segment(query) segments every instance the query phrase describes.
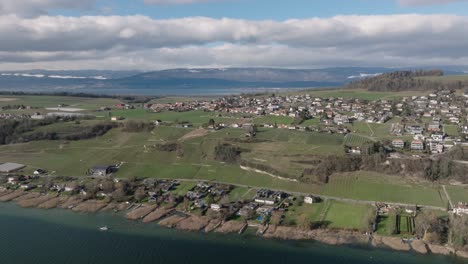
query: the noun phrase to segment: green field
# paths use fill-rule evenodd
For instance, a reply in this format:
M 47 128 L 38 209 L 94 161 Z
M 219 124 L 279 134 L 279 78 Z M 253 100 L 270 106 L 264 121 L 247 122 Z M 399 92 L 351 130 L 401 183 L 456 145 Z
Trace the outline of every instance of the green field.
M 279 124 L 289 125 L 293 123 L 294 119 L 294 118 L 286 116 L 280 116 L 268 115 L 266 116 L 258 117 L 253 119 L 255 124 L 272 124 L 272 125 L 276 124 L 281 125 Z
M 440 188 L 426 183 L 414 183 L 379 174 L 362 172 L 332 176 L 329 183 L 325 185 L 308 184 L 283 180 L 264 174 L 243 170 L 237 165 L 224 164 L 213 160 L 213 148 L 226 137 L 243 137 L 242 129 L 226 129 L 210 133 L 203 137 L 190 139 L 181 143 L 185 154 L 179 158 L 175 152 L 162 152 L 153 147 L 157 143 L 174 142 L 193 129 L 159 126 L 150 132 L 126 133 L 118 129 L 113 129 L 104 136 L 93 139 L 77 141 L 40 141 L 21 144 L 0 146 L 0 162 L 14 162 L 28 165 L 28 171 L 38 168 L 46 169 L 55 175 L 74 176 L 84 176 L 89 168 L 95 165 L 123 163 L 115 177 L 129 177 L 133 176 L 178 179 L 197 179 L 239 184 L 254 187 L 262 187 L 307 193 L 314 193 L 360 200 L 398 202 L 446 207 L 445 195 L 440 195 Z M 320 155 L 342 151 L 342 136 L 294 131 L 274 129 L 259 133 L 259 138 L 269 139 L 273 142 L 247 143 L 234 143 L 251 151 L 242 154 L 242 158 L 261 164 L 267 164 L 279 171 L 296 177 L 302 173 L 303 169 L 311 166 L 299 162 L 313 159 L 313 155 Z M 466 192 L 459 191 L 455 188 L 448 188 L 450 195 L 466 196 Z
M 438 186 L 432 186 L 428 184 L 407 182 L 403 179 L 396 177 L 384 177 L 376 173 L 356 172 L 357 173 L 345 174 L 331 177 L 330 182 L 323 188 L 323 194 L 332 196 L 336 196 L 360 200 L 388 202 L 400 202 L 410 204 L 430 205 L 442 207 L 446 206 L 447 202 L 443 195 L 441 195 L 441 188 Z
M 64 104 L 76 108 L 81 108 L 87 110 L 95 110 L 102 106 L 113 106 L 121 101 L 117 99 L 107 98 L 87 98 L 83 97 L 61 96 L 20 96 L 0 95 L 0 98 L 4 98 L 15 99 L 13 100 L 0 100 L 0 106 L 9 105 L 22 105 L 43 108 L 52 107 L 56 107 L 60 104 Z
M 193 188 L 194 188 L 196 184 L 192 182 L 180 182 L 180 183 L 174 190 L 170 191 L 176 195 L 184 196 L 185 194 Z
M 396 217 L 394 214 L 390 214 L 390 215 L 383 216 L 379 216 L 378 219 L 377 227 L 376 232 L 377 234 L 387 236 L 393 235 L 393 231 L 395 230 L 396 221 Z
M 445 133 L 449 136 L 459 136 L 460 134 L 460 133 L 459 129 L 457 125 L 444 125 L 444 129 Z
M 235 187 L 229 194 L 229 198 L 231 202 L 235 202 L 244 200 L 248 200 L 253 198 L 255 194 L 255 190 L 250 188 L 244 187 Z
M 451 199 L 454 204 L 455 205 L 460 202 L 467 203 L 468 201 L 468 187 L 466 186 L 453 186 L 449 185 L 445 187 Z
M 367 218 L 371 216 L 372 208 L 370 205 L 354 204 L 346 203 L 335 201 L 330 201 L 326 209 L 324 220 L 328 227 L 333 228 L 344 229 L 367 230 Z
M 366 143 L 370 142 L 374 142 L 371 138 L 354 134 L 348 134 L 345 138 L 344 144 L 348 146 L 353 146 L 358 147 L 363 145 Z
M 300 206 L 296 204 L 292 205 L 294 206 L 289 207 L 284 216 L 283 222 L 287 224 L 295 222 L 297 223 L 297 219 L 302 216 L 304 215 L 306 216 L 308 221 L 312 224 L 320 221 L 320 217 L 323 211 L 325 202 L 309 204 L 304 204 Z

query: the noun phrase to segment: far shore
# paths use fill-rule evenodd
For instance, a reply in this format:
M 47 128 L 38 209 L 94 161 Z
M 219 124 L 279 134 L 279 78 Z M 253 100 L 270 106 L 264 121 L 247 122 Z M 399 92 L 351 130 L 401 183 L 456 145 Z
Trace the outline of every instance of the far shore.
M 124 202 L 120 203 L 112 202 L 108 203 L 100 200 L 85 200 L 78 196 L 60 196 L 56 194 L 41 194 L 36 192 L 4 190 L 0 192 L 0 202 L 13 202 L 21 207 L 26 208 L 53 209 L 53 208 L 70 210 L 82 213 L 117 212 L 124 213 L 126 218 L 130 221 L 141 221 L 145 223 L 157 223 L 162 226 L 182 230 L 194 232 L 213 232 L 222 234 L 235 233 L 241 234 L 247 227 L 256 229 L 256 235 L 269 239 L 292 240 L 309 240 L 331 245 L 359 245 L 390 249 L 400 251 L 414 252 L 420 254 L 431 254 L 454 255 L 464 258 L 468 258 L 468 252 L 455 249 L 449 246 L 428 244 L 418 239 L 411 239 L 405 240 L 398 237 L 382 236 L 375 234 L 367 234 L 359 231 L 323 228 L 306 230 L 291 226 L 259 225 L 254 225 L 246 221 L 214 219 L 206 216 L 201 216 L 176 210 L 175 205 L 168 204 L 160 205 L 153 203 L 136 204 Z

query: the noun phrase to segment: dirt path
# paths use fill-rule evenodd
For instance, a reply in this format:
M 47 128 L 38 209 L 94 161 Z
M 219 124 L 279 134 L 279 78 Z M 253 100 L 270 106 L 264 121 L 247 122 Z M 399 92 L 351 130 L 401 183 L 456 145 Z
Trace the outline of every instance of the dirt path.
M 446 186 L 444 185 L 442 185 L 442 188 L 447 198 L 447 199 L 449 202 L 451 208 L 454 208 L 454 206 L 450 197 L 446 189 Z
M 208 134 L 209 132 L 208 130 L 204 129 L 198 129 L 193 131 L 192 131 L 186 134 L 180 138 L 179 137 L 179 141 L 184 141 L 195 138 L 202 137 Z

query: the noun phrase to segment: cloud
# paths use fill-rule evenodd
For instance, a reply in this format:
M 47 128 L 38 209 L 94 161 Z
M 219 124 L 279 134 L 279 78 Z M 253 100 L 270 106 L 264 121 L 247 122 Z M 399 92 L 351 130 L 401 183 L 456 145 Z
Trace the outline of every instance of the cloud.
M 367 16 L 339 16 L 328 18 L 295 19 L 283 21 L 264 20 L 258 21 L 238 19 L 218 19 L 199 17 L 159 20 L 143 16 L 85 16 L 81 17 L 45 16 L 25 18 L 14 15 L 2 15 L 0 19 L 0 68 L 52 68 L 73 69 L 86 68 L 109 69 L 154 69 L 178 67 L 218 67 L 241 66 L 290 67 L 303 68 L 337 66 L 399 66 L 443 64 L 447 65 L 466 64 L 468 57 L 468 17 L 451 15 L 389 15 Z
M 14 14 L 24 16 L 34 16 L 47 14 L 49 10 L 54 9 L 70 9 L 83 10 L 92 8 L 97 0 L 0 0 L 0 14 Z
M 465 2 L 468 0 L 398 0 L 399 4 L 403 6 L 422 6 L 427 5 L 446 4 L 460 2 Z

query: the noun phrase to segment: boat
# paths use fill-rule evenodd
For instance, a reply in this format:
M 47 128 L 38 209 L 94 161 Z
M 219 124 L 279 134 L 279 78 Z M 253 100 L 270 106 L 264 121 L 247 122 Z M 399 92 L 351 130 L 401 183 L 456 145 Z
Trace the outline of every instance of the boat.
M 107 231 L 110 229 L 106 226 L 102 226 L 104 227 L 100 227 L 99 230 L 102 231 Z

